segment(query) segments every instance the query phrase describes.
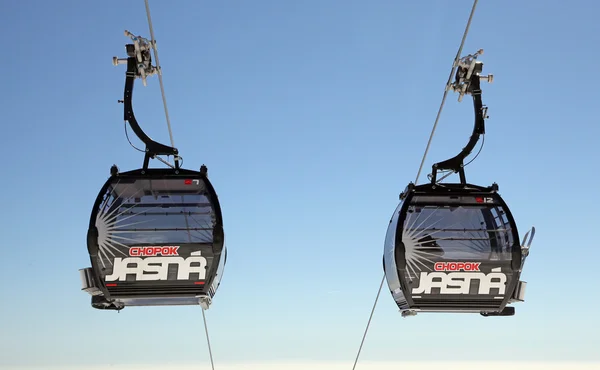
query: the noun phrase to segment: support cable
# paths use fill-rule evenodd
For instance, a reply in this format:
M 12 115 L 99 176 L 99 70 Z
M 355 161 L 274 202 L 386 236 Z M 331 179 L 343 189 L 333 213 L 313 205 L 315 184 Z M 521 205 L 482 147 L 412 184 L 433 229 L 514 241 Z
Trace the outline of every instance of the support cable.
M 214 370 L 214 364 L 213 359 L 211 346 L 209 336 L 206 319 L 205 314 L 205 310 L 206 309 L 202 308 L 202 312 L 205 330 L 208 346 L 209 353 L 211 364 L 212 370 Z
M 149 4 L 148 0 L 144 0 L 148 22 L 154 56 L 156 62 L 156 66 L 161 92 L 167 126 L 170 138 L 171 146 L 175 147 L 173 135 L 170 121 L 165 92 L 162 76 L 162 71 L 160 65 L 155 37 L 154 34 Z M 212 370 L 215 370 L 210 340 L 204 308 L 202 308 L 202 313 L 205 331 L 211 364 Z M 159 157 L 156 158 L 171 167 L 174 167 Z M 188 225 L 188 220 L 186 215 L 186 225 Z M 189 232 L 189 226 L 188 229 L 188 235 L 191 239 Z M 176 156 L 175 160 L 177 160 Z
M 443 96 L 431 133 L 415 180 L 415 184 L 417 184 L 434 135 L 444 106 L 448 91 L 457 67 L 460 60 L 460 56 L 471 24 L 478 0 L 474 0 L 472 8 L 459 48 L 453 63 Z M 355 370 L 357 363 L 359 359 L 364 342 L 366 338 L 375 309 L 385 280 L 385 272 L 382 279 L 366 327 L 357 354 L 352 370 Z
M 168 129 L 170 138 L 171 146 L 175 147 L 169 115 L 168 111 L 165 91 L 162 76 L 162 71 L 160 66 L 158 54 L 156 41 L 154 36 L 153 25 L 151 17 L 149 4 L 148 0 L 144 0 L 148 22 L 154 56 L 156 63 L 157 72 L 160 86 L 163 103 L 166 119 Z

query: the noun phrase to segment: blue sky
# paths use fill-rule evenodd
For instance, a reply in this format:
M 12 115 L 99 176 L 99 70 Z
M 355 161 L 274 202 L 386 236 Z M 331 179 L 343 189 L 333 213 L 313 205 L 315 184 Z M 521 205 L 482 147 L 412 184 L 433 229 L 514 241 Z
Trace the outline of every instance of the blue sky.
M 175 2 L 150 1 L 176 146 L 191 169 L 206 164 L 222 203 L 229 253 L 224 279 L 207 316 L 216 363 L 353 361 L 382 275 L 382 251 L 386 228 L 401 191 L 415 176 L 472 3 L 468 1 L 240 1 L 218 2 L 183 0 Z M 0 331 L 1 365 L 76 365 L 209 363 L 199 307 L 128 308 L 119 313 L 93 310 L 80 286 L 78 269 L 90 265 L 84 241 L 92 205 L 114 162 L 123 170 L 141 167 L 142 159 L 124 137 L 121 104 L 125 67 L 112 67 L 111 57 L 125 55 L 123 29 L 149 37 L 143 1 L 0 1 L 0 41 L 3 46 L 1 103 L 5 170 L 2 182 L 3 265 L 0 271 Z M 598 202 L 592 190 L 598 179 L 593 167 L 599 158 L 597 104 L 599 77 L 594 68 L 600 54 L 599 2 L 480 1 L 464 50 L 466 54 L 484 48 L 485 73 L 494 73 L 495 83 L 482 85 L 490 116 L 484 150 L 466 170 L 469 182 L 487 185 L 497 182 L 523 233 L 534 223 L 538 232 L 522 278 L 528 282 L 526 301 L 512 318 L 483 318 L 478 315 L 423 315 L 403 320 L 385 286 L 361 357 L 364 361 L 513 360 L 600 360 L 596 345 L 600 321 L 594 309 L 600 304 L 595 285 L 599 250 L 595 245 Z M 472 128 L 472 106 L 468 98 L 461 104 L 450 94 L 425 166 L 425 175 L 433 163 L 453 155 L 464 146 Z M 136 84 L 134 110 L 147 133 L 158 141 L 169 142 L 157 77 L 145 87 Z

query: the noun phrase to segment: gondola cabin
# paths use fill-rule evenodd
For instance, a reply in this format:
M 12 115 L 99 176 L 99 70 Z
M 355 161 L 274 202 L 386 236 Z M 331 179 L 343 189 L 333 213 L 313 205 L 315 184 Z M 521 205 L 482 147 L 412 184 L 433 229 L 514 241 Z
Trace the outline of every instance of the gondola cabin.
M 525 282 L 519 281 L 523 257 L 516 224 L 508 207 L 497 191 L 497 186 L 484 187 L 468 184 L 440 184 L 436 186 L 429 184 L 417 186 L 410 184 L 402 195 L 403 199 L 393 215 L 386 234 L 384 256 L 384 268 L 389 288 L 396 303 L 404 314 L 420 312 L 477 312 L 486 315 L 511 314 L 515 311 L 507 304 L 523 301 Z
M 125 306 L 154 305 L 198 305 L 200 298 L 208 302 L 215 293 L 220 281 L 226 258 L 221 212 L 217 196 L 205 173 L 180 169 L 149 169 L 131 171 L 111 176 L 102 188 L 97 198 L 92 211 L 87 240 L 92 267 L 81 271 L 86 291 L 93 295 L 93 306 L 97 308 L 121 308 Z

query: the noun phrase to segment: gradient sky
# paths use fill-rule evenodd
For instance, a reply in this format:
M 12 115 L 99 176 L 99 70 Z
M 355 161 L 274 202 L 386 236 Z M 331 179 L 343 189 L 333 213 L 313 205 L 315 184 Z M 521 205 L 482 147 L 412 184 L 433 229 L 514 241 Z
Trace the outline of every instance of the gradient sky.
M 150 1 L 175 141 L 189 169 L 205 164 L 222 203 L 229 254 L 223 282 L 207 315 L 215 363 L 293 363 L 297 361 L 353 361 L 382 275 L 382 249 L 387 224 L 403 189 L 415 177 L 473 1 L 312 0 L 302 1 L 177 1 Z M 2 176 L 3 263 L 0 272 L 0 366 L 75 366 L 152 363 L 209 365 L 200 307 L 127 308 L 119 313 L 91 309 L 89 296 L 81 291 L 78 269 L 89 266 L 85 240 L 92 205 L 114 162 L 123 170 L 140 168 L 143 157 L 128 145 L 123 129 L 122 97 L 125 66 L 112 67 L 112 56 L 125 57 L 123 29 L 149 37 L 143 1 L 0 1 L 0 42 L 3 47 L 1 103 L 5 170 Z M 596 162 L 600 159 L 598 113 L 599 1 L 480 1 L 464 50 L 467 54 L 484 47 L 485 73 L 495 74 L 494 84 L 484 84 L 483 102 L 490 107 L 485 148 L 467 170 L 467 180 L 484 186 L 497 182 L 518 223 L 521 235 L 534 223 L 538 231 L 522 279 L 528 282 L 526 302 L 516 306 L 516 317 L 486 319 L 478 315 L 424 314 L 403 320 L 385 286 L 362 353 L 362 361 L 599 361 L 598 343 L 597 234 Z M 450 94 L 420 181 L 435 162 L 451 157 L 465 145 L 473 122 L 471 98 L 461 103 Z M 136 84 L 134 107 L 142 126 L 156 141 L 169 142 L 157 78 L 151 78 L 147 87 Z

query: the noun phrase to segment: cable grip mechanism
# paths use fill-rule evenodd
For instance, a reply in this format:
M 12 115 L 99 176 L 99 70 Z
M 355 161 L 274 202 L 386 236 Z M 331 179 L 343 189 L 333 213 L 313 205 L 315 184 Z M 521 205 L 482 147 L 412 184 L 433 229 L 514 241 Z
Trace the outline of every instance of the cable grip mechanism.
M 127 44 L 126 47 L 127 55 L 130 57 L 135 57 L 137 62 L 137 72 L 136 77 L 141 78 L 144 86 L 147 86 L 147 77 L 160 73 L 160 68 L 152 65 L 152 59 L 150 51 L 154 48 L 156 48 L 156 41 L 149 40 L 140 36 L 136 36 L 128 30 L 125 30 L 125 36 L 130 37 L 134 44 Z M 113 65 L 117 66 L 121 64 L 127 64 L 128 60 L 127 58 L 119 58 L 115 56 L 113 59 Z
M 484 49 L 479 49 L 476 53 L 465 56 L 455 61 L 454 65 L 457 69 L 454 82 L 449 82 L 446 88 L 447 91 L 451 90 L 459 93 L 458 101 L 461 102 L 465 94 L 472 94 L 471 81 L 472 74 L 477 74 L 481 81 L 485 81 L 492 84 L 494 78 L 492 73 L 485 76 L 479 75 L 483 70 L 483 63 L 477 60 L 478 56 L 484 53 Z

